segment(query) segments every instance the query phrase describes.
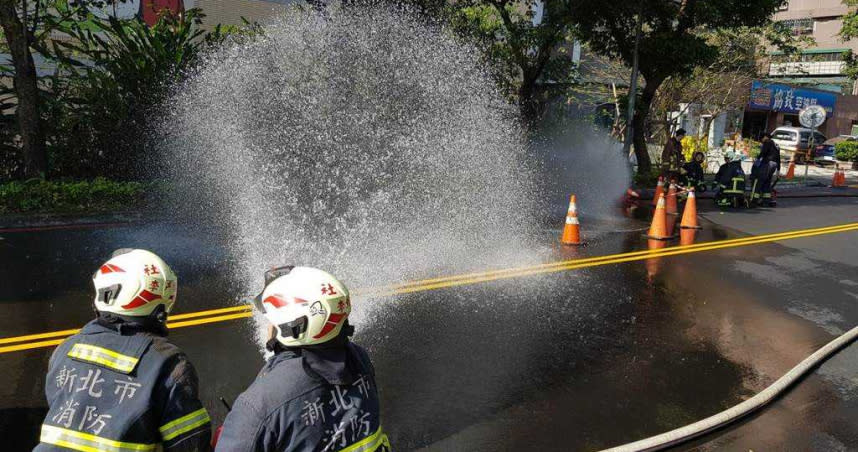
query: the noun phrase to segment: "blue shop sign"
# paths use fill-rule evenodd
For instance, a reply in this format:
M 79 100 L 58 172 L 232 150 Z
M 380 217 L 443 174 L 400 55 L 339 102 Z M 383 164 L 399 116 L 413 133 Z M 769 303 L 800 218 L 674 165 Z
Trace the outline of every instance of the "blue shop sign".
M 836 101 L 836 95 L 832 93 L 793 87 L 788 85 L 764 83 L 760 81 L 752 81 L 749 105 L 750 109 L 757 109 L 796 114 L 804 108 L 813 105 L 820 105 L 825 109 L 829 118 L 833 113 Z

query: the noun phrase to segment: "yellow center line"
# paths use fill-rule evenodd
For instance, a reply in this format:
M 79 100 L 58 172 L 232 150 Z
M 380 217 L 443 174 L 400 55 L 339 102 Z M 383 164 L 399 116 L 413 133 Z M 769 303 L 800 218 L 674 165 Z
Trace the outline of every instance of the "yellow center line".
M 567 260 L 529 266 L 502 269 L 407 282 L 402 284 L 363 289 L 355 289 L 352 293 L 364 296 L 387 296 L 419 292 L 507 279 L 599 266 L 674 256 L 706 251 L 724 249 L 843 232 L 858 230 L 858 222 L 834 226 L 792 231 L 714 242 L 708 242 L 691 245 L 639 251 L 587 258 Z M 173 329 L 246 318 L 252 316 L 250 306 L 236 306 L 175 315 L 171 317 L 167 327 Z M 22 344 L 0 347 L 0 354 L 57 345 L 66 337 L 76 333 L 77 329 L 59 331 L 0 339 L 0 344 L 27 342 Z M 58 338 L 60 339 L 37 341 L 46 338 Z

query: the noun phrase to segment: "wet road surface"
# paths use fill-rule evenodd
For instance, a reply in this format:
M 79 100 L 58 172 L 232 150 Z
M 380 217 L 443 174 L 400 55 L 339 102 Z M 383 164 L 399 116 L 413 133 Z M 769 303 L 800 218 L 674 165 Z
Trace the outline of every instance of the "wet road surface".
M 837 234 L 528 277 L 364 301 L 355 340 L 368 348 L 374 359 L 383 405 L 383 421 L 397 450 L 593 450 L 632 441 L 701 419 L 739 402 L 765 387 L 810 353 L 858 321 L 858 232 Z M 90 272 L 115 248 L 131 246 L 151 248 L 161 253 L 183 279 L 177 313 L 230 306 L 239 295 L 220 269 L 228 267 L 228 254 L 192 232 L 168 225 L 138 225 L 119 228 L 0 234 L 0 310 L 0 338 L 77 327 L 90 319 Z M 858 347 L 852 345 L 769 409 L 736 426 L 678 449 L 847 450 L 858 448 Z M 187 352 L 200 372 L 203 400 L 217 424 L 226 415 L 217 397 L 233 400 L 249 383 L 262 363 L 247 320 L 239 320 L 174 330 L 170 338 Z M 33 446 L 45 410 L 43 376 L 51 348 L 0 354 L 0 431 L 13 433 L 9 450 L 25 450 Z M 720 240 L 737 236 L 858 221 L 858 205 L 852 200 L 792 200 L 773 212 L 703 213 L 703 217 L 720 224 L 705 223 L 698 240 Z M 626 232 L 646 226 L 634 220 L 603 222 L 584 232 L 591 244 L 585 249 L 556 250 L 557 259 L 604 255 L 645 248 L 639 232 Z M 547 241 L 560 231 L 546 231 Z

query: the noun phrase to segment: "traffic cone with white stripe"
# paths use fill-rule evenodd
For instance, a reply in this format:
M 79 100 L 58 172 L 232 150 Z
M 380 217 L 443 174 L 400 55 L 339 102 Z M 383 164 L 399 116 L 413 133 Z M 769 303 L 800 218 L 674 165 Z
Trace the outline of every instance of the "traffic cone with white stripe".
M 656 206 L 658 201 L 659 197 L 663 195 L 664 191 L 664 178 L 663 176 L 659 176 L 655 192 L 653 198 L 652 202 L 653 206 Z
M 668 240 L 672 238 L 672 236 L 668 230 L 667 219 L 667 214 L 665 208 L 665 196 L 660 196 L 656 207 L 651 226 L 648 232 L 645 236 L 650 239 L 661 240 Z
M 680 225 L 680 229 L 702 229 L 698 223 L 695 192 L 693 187 L 690 187 L 688 191 L 688 197 L 684 209 Z
M 580 227 L 577 212 L 576 198 L 574 194 L 570 198 L 570 202 L 561 239 L 561 244 L 569 246 L 577 246 L 584 245 L 580 238 Z

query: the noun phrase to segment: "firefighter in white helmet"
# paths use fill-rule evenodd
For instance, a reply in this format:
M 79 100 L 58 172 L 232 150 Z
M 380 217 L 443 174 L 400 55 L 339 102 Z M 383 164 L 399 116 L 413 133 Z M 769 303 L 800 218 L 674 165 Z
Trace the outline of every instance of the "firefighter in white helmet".
M 264 290 L 254 300 L 254 305 L 270 323 L 268 349 L 273 353 L 254 382 L 236 401 L 226 419 L 216 446 L 216 451 L 390 451 L 390 445 L 380 423 L 379 401 L 373 368 L 366 351 L 349 340 L 353 330 L 347 321 L 352 307 L 348 289 L 332 275 L 316 268 L 287 266 L 273 269 L 266 273 Z
M 211 427 L 209 417 L 198 396 L 198 380 L 195 370 L 184 353 L 166 340 L 166 319 L 176 300 L 178 278 L 163 260 L 151 252 L 138 249 L 123 249 L 115 252 L 112 258 L 98 268 L 94 274 L 96 318 L 58 346 L 51 358 L 45 387 L 49 410 L 41 429 L 40 442 L 35 451 L 67 450 L 210 451 Z

